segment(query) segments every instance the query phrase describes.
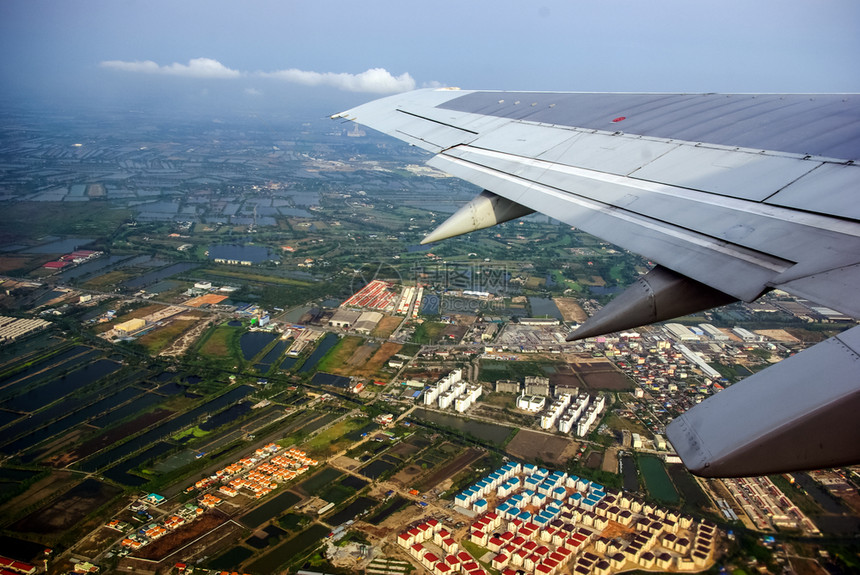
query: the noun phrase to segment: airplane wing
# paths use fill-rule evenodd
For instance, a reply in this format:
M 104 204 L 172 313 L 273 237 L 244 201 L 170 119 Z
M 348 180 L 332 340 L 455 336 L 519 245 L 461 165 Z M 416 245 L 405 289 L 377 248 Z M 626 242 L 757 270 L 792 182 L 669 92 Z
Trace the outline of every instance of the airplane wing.
M 625 329 L 740 300 L 750 302 L 772 289 L 781 289 L 858 319 L 860 313 L 860 165 L 860 95 L 535 93 L 434 89 L 386 97 L 333 116 L 358 122 L 434 153 L 428 164 L 482 187 L 485 191 L 424 239 L 429 243 L 539 211 L 650 259 L 659 264 L 571 335 L 575 339 Z M 726 389 L 675 419 L 667 428 L 667 436 L 692 472 L 707 476 L 745 476 L 860 463 L 860 357 L 860 327 L 856 327 Z

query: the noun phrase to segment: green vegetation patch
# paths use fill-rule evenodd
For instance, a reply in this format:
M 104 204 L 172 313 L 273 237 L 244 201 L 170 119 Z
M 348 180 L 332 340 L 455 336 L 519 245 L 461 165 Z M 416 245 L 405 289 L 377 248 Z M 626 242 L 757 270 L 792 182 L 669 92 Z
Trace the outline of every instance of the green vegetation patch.
M 218 358 L 228 358 L 239 359 L 239 338 L 243 328 L 240 326 L 232 326 L 223 324 L 210 331 L 200 345 L 199 352 L 202 355 Z
M 356 336 L 347 336 L 339 340 L 334 346 L 319 362 L 316 367 L 317 371 L 338 372 L 345 363 L 365 341 L 363 338 Z
M 353 440 L 348 435 L 352 432 L 359 429 L 368 424 L 369 420 L 365 418 L 346 418 L 332 425 L 302 445 L 302 448 L 315 456 L 326 457 L 334 454 L 346 448 Z
M 156 355 L 169 344 L 200 321 L 200 316 L 193 319 L 185 319 L 172 321 L 166 326 L 155 329 L 138 338 L 137 342 L 145 347 L 151 355 Z
M 522 380 L 527 376 L 546 376 L 547 373 L 546 368 L 551 368 L 557 365 L 551 362 L 523 361 L 512 361 L 481 359 L 479 380 L 491 383 L 501 379 Z
M 7 202 L 0 212 L 0 226 L 7 234 L 34 237 L 54 235 L 64 236 L 77 235 L 84 237 L 101 237 L 113 231 L 130 217 L 131 213 L 128 209 L 96 209 L 88 202 Z
M 431 344 L 437 342 L 441 337 L 442 332 L 449 324 L 446 323 L 426 321 L 417 327 L 413 335 L 413 342 L 421 344 Z
M 314 475 L 302 482 L 298 487 L 310 495 L 314 495 L 330 485 L 341 479 L 343 475 L 340 471 L 331 467 L 325 467 Z
M 183 438 L 191 436 L 195 438 L 200 438 L 204 437 L 211 432 L 202 430 L 199 426 L 195 426 L 181 431 L 173 436 L 172 439 L 176 440 L 180 440 Z
M 319 497 L 324 500 L 331 503 L 340 504 L 356 493 L 354 489 L 338 484 L 332 484 L 318 494 Z
M 650 495 L 656 500 L 671 504 L 676 504 L 680 502 L 680 498 L 661 460 L 652 456 L 638 456 L 638 466 L 644 478 L 645 484 Z

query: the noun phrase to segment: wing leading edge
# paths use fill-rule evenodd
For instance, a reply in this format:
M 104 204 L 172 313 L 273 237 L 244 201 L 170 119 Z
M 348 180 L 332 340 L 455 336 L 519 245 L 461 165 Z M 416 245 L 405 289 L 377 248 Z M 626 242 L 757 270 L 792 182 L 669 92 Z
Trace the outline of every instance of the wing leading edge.
M 374 128 L 435 153 L 429 164 L 488 190 L 453 216 L 426 239 L 431 241 L 472 231 L 538 210 L 661 264 L 587 322 L 583 336 L 619 330 L 738 300 L 751 301 L 776 287 L 860 318 L 860 298 L 856 297 L 860 269 L 860 203 L 855 200 L 860 182 L 860 99 L 857 95 L 563 94 L 422 90 L 381 99 L 337 115 Z M 842 335 L 795 357 L 735 385 L 682 415 L 667 428 L 667 434 L 687 466 L 701 475 L 750 475 L 860 461 L 860 425 L 850 417 L 837 439 L 823 423 L 840 414 L 849 400 L 860 404 L 859 335 Z M 739 415 L 759 389 L 767 389 L 792 405 L 769 409 L 758 403 L 754 426 Z M 801 368 L 828 370 L 828 381 L 809 385 Z M 797 445 L 794 435 L 810 439 L 809 447 L 789 454 L 775 445 Z M 714 433 L 730 420 L 733 433 Z

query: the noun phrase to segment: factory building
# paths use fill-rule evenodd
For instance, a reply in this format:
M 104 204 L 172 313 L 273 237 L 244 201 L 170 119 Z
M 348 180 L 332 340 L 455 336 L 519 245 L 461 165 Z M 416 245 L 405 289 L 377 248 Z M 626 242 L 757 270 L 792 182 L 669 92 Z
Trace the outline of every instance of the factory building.
M 677 323 L 668 323 L 664 325 L 664 329 L 676 340 L 681 341 L 698 341 L 700 338 L 686 327 Z
M 759 342 L 763 340 L 762 336 L 751 332 L 741 327 L 737 326 L 732 328 L 732 332 L 741 339 L 745 342 Z
M 354 325 L 357 320 L 362 316 L 361 312 L 347 309 L 338 309 L 332 316 L 328 323 L 329 327 L 337 327 L 347 329 Z
M 709 339 L 716 341 L 728 341 L 730 337 L 721 330 L 710 324 L 704 323 L 698 325 Z

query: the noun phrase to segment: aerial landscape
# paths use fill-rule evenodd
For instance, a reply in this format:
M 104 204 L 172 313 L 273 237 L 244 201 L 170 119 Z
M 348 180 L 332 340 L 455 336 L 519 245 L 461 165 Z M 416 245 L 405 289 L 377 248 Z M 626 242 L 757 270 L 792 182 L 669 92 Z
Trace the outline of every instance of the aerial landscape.
M 650 261 L 541 212 L 425 246 L 421 241 L 482 189 L 425 164 L 432 154 L 336 115 L 351 106 L 417 87 L 411 77 L 376 68 L 357 75 L 307 72 L 239 72 L 194 52 L 186 66 L 124 50 L 92 58 L 89 87 L 76 86 L 61 105 L 44 94 L 28 100 L 24 84 L 4 87 L 0 119 L 0 574 L 129 573 L 501 574 L 658 573 L 848 573 L 860 571 L 860 465 L 735 478 L 698 477 L 688 471 L 665 432 L 672 419 L 727 388 L 857 325 L 856 318 L 784 290 L 639 328 L 570 342 L 566 337 L 654 266 Z M 302 83 L 288 104 L 253 102 L 227 107 L 215 87 L 185 91 L 180 81 L 231 81 L 235 77 Z M 116 88 L 123 73 L 171 82 L 155 104 L 156 81 Z M 19 78 L 18 66 L 37 59 L 34 50 L 2 68 L 6 80 Z M 7 18 L 37 18 L 16 1 L 2 9 Z

